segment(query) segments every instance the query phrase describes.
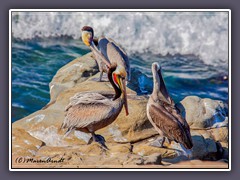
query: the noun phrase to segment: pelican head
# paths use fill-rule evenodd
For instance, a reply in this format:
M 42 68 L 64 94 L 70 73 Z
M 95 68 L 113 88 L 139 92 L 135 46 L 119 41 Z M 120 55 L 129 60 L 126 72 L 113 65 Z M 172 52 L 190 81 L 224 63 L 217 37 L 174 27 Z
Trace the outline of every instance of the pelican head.
M 156 99 L 159 99 L 166 102 L 171 103 L 172 100 L 171 99 L 168 92 L 163 79 L 162 74 L 162 69 L 160 65 L 156 62 L 155 61 L 152 65 L 152 69 L 154 85 L 153 90 L 153 97 L 154 95 Z
M 125 79 L 127 75 L 126 69 L 122 66 L 120 65 L 119 64 L 114 72 L 119 75 L 122 79 Z
M 161 69 L 160 65 L 156 62 L 155 62 L 153 63 L 152 64 L 152 72 L 154 73 L 153 76 L 157 75 L 157 72 L 161 71 Z
M 85 26 L 81 29 L 82 33 L 82 39 L 85 45 L 89 47 L 90 47 L 91 50 L 100 57 L 102 61 L 106 64 L 108 68 L 110 67 L 110 63 L 108 61 L 98 49 L 94 43 L 93 39 L 94 35 L 94 32 L 92 27 L 88 26 Z
M 92 42 L 93 42 L 94 32 L 92 27 L 88 26 L 84 26 L 81 30 L 82 30 L 82 39 L 85 45 L 87 46 L 91 46 Z
M 129 114 L 128 109 L 127 97 L 126 88 L 126 83 L 125 79 L 127 75 L 127 73 L 124 67 L 123 67 L 119 65 L 118 65 L 112 75 L 113 76 L 113 80 L 116 85 L 121 89 L 121 95 L 124 100 L 124 106 L 126 113 L 127 116 Z
M 161 72 L 161 68 L 157 62 L 153 62 L 155 63 L 152 63 L 152 69 L 154 84 L 154 90 L 157 91 L 155 90 L 159 91 L 160 89 L 160 80 Z

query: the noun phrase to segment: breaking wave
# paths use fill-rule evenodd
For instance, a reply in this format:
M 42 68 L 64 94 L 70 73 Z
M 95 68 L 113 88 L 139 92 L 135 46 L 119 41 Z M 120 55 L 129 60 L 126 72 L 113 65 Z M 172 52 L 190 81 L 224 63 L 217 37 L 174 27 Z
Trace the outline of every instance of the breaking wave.
M 165 55 L 170 54 L 183 54 L 181 55 L 192 54 L 198 56 L 205 64 L 227 66 L 228 62 L 228 12 L 12 12 L 12 34 L 14 38 L 18 38 L 23 40 L 38 37 L 44 38 L 51 37 L 69 36 L 75 39 L 79 39 L 81 34 L 80 29 L 85 25 L 91 25 L 95 30 L 95 36 L 104 35 L 117 40 L 127 51 L 130 55 L 136 53 L 149 53 Z

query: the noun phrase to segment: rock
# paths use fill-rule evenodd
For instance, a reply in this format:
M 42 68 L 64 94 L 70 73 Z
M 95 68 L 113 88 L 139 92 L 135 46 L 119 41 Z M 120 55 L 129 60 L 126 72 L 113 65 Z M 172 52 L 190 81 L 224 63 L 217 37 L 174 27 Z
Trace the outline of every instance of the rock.
M 66 146 L 69 144 L 63 138 L 63 134 L 59 133 L 59 120 L 60 120 L 64 117 L 64 113 L 60 111 L 49 110 L 47 109 L 45 110 L 41 110 L 35 113 L 34 113 L 27 117 L 14 123 L 13 122 L 13 127 L 20 128 L 24 129 L 25 130 L 31 135 L 36 138 L 39 139 L 49 146 Z
M 180 164 L 187 167 L 197 167 L 189 158 L 207 160 L 214 160 L 223 159 L 227 162 L 228 154 L 228 128 L 226 126 L 228 122 L 222 102 L 208 99 L 201 99 L 197 97 L 187 97 L 178 105 L 189 123 L 191 127 L 191 133 L 194 144 L 191 157 L 188 157 L 189 154 L 176 143 L 167 144 L 167 148 L 160 148 L 149 146 L 149 142 L 158 134 L 154 129 L 148 119 L 146 113 L 146 106 L 148 99 L 146 96 L 139 96 L 131 89 L 127 88 L 129 112 L 129 116 L 125 116 L 125 111 L 123 110 L 112 124 L 96 132 L 104 136 L 109 150 L 103 150 L 98 143 L 87 144 L 92 135 L 78 131 L 74 131 L 65 137 L 65 130 L 59 130 L 65 116 L 64 110 L 69 102 L 69 99 L 77 93 L 92 91 L 104 93 L 113 95 L 114 91 L 109 82 L 96 82 L 99 76 L 98 70 L 96 62 L 92 58 L 90 53 L 85 56 L 74 60 L 59 70 L 50 84 L 51 101 L 45 108 L 17 121 L 12 124 L 13 131 L 12 132 L 13 162 L 15 167 L 23 167 L 15 161 L 18 156 L 30 157 L 39 160 L 51 159 L 56 161 L 64 159 L 60 164 L 53 163 L 47 164 L 37 164 L 32 162 L 28 164 L 24 164 L 24 167 L 38 168 L 42 167 L 65 168 L 63 167 L 78 168 L 103 168 L 122 167 L 120 168 L 132 167 L 137 168 L 142 167 L 165 168 L 162 164 L 162 159 L 169 164 L 176 164 Z
M 184 161 L 189 161 L 190 159 L 184 155 L 180 155 L 178 156 L 177 156 L 173 158 L 169 159 L 170 158 L 166 158 L 162 159 L 163 162 L 167 162 L 173 164 L 174 164 Z
M 92 53 L 88 53 L 88 54 L 82 57 L 76 59 L 72 61 L 58 70 L 56 74 L 53 78 L 49 85 L 50 92 L 51 102 L 55 100 L 60 93 L 66 89 L 73 87 L 77 84 L 86 80 L 91 76 L 97 73 L 98 69 L 96 61 L 92 58 Z
M 195 159 L 205 159 L 216 160 L 217 154 L 218 156 L 218 151 L 217 146 L 214 140 L 209 138 L 205 138 L 200 134 L 196 132 L 192 132 L 191 134 L 192 134 L 193 145 L 192 152 L 192 158 Z
M 119 144 L 112 143 L 114 144 L 108 144 L 109 151 L 110 155 L 116 155 L 120 153 L 124 153 L 126 154 L 131 153 L 132 149 L 132 145 L 130 143 L 122 144 L 117 143 Z
M 221 155 L 223 156 L 220 158 L 228 160 L 229 158 L 229 149 L 225 147 L 223 149 L 223 153 Z
M 41 159 L 45 159 L 49 158 L 57 160 L 63 158 L 64 162 L 63 161 L 62 165 L 71 164 L 71 165 L 75 164 L 94 165 L 98 164 L 99 165 L 110 165 L 119 164 L 123 163 L 128 157 L 126 156 L 129 155 L 131 150 L 131 146 L 128 142 L 128 144 L 108 144 L 108 146 L 109 150 L 105 150 L 101 148 L 99 144 L 94 142 L 95 143 L 93 143 L 89 145 L 71 146 L 65 147 L 57 147 L 45 146 L 40 149 L 36 154 L 36 158 Z
M 220 128 L 215 128 L 210 130 L 211 133 L 213 138 L 215 141 L 228 142 L 228 127 L 224 127 Z
M 166 168 L 204 168 L 202 169 L 207 168 L 215 168 L 219 169 L 222 168 L 226 168 L 224 169 L 228 168 L 228 164 L 224 162 L 218 161 L 207 161 L 195 160 L 191 160 L 189 161 L 182 161 L 178 163 L 174 164 L 166 164 L 164 163 Z
M 124 165 L 160 165 L 161 163 L 162 158 L 160 153 L 154 153 L 154 154 L 147 156 L 143 156 L 131 155 L 129 159 L 122 164 Z
M 192 128 L 199 128 L 218 127 L 223 127 L 228 125 L 228 119 L 227 115 L 226 108 L 222 101 L 212 100 L 208 98 L 206 98 L 202 99 L 196 96 L 188 96 L 185 98 L 178 104 L 177 105 L 181 111 L 183 116 L 185 117 L 191 129 Z
M 193 144 L 193 157 L 199 159 L 207 155 L 207 151 L 204 139 L 202 136 L 200 136 L 194 135 L 196 136 L 192 136 Z
M 149 156 L 144 157 L 144 163 L 142 164 L 146 165 L 159 164 L 161 164 L 162 158 L 161 154 L 159 153 L 156 153 L 152 154 Z
M 177 156 L 178 155 L 177 151 L 176 151 L 170 147 L 168 148 L 161 148 L 150 146 L 148 142 L 139 142 L 141 143 L 137 143 L 133 145 L 133 150 L 131 151 L 135 154 L 142 156 L 147 156 L 151 155 L 155 153 L 157 153 L 161 154 L 161 157 L 164 158 L 173 158 Z
M 207 152 L 209 153 L 209 156 L 211 156 L 211 153 L 216 153 L 217 151 L 217 147 L 215 141 L 212 139 L 208 139 L 210 138 L 206 139 L 205 140 Z
M 86 143 L 90 137 L 87 133 L 81 133 L 81 136 L 77 136 L 75 131 L 74 135 L 67 138 L 63 138 L 64 131 L 58 131 L 65 117 L 64 110 L 68 103 L 70 98 L 74 95 L 79 92 L 92 91 L 92 89 L 96 89 L 100 92 L 106 92 L 113 95 L 113 88 L 111 87 L 109 82 L 98 82 L 91 80 L 100 74 L 96 74 L 96 75 L 81 83 L 77 84 L 73 87 L 64 91 L 59 94 L 55 102 L 43 110 L 38 111 L 32 114 L 31 115 L 13 123 L 13 127 L 19 127 L 25 129 L 33 136 L 43 141 L 50 146 L 64 146 L 82 144 Z M 146 108 L 147 98 L 143 96 L 137 96 L 135 92 L 127 88 L 129 112 L 129 116 L 125 116 L 125 111 L 123 110 L 119 115 L 117 119 L 110 125 L 96 132 L 104 136 L 107 142 L 119 142 L 123 143 L 134 142 L 151 137 L 157 133 L 153 128 L 147 117 L 146 112 Z M 79 138 L 79 142 L 77 142 L 77 138 Z
M 206 129 L 197 130 L 193 129 L 190 129 L 191 134 L 192 136 L 195 135 L 199 135 L 203 136 L 204 139 L 210 138 L 211 140 L 212 136 L 211 131 Z
M 13 128 L 12 131 L 12 155 L 21 156 L 31 156 L 29 157 L 35 156 L 37 152 L 44 144 L 44 142 L 40 141 L 40 140 L 33 137 L 28 133 L 25 130 L 17 128 Z
M 195 144 L 193 148 L 193 158 L 202 159 L 206 159 L 217 160 L 222 158 L 226 159 L 227 155 L 228 147 L 228 142 L 226 137 L 228 137 L 228 128 L 226 127 L 222 127 L 218 128 L 214 128 L 202 130 L 195 130 L 191 129 L 191 132 L 192 138 Z M 225 156 L 223 155 L 224 151 L 226 152 Z
M 161 155 L 157 153 L 158 154 L 153 154 L 149 156 L 143 156 L 135 155 L 130 153 L 131 149 L 131 144 L 109 144 L 109 150 L 104 150 L 100 147 L 98 143 L 93 143 L 89 145 L 74 146 L 68 147 L 58 147 L 44 146 L 40 148 L 34 157 L 35 162 L 40 160 L 45 161 L 49 160 L 53 161 L 57 161 L 61 160 L 60 164 L 48 163 L 48 167 L 70 167 L 74 167 L 77 165 L 84 165 L 84 167 L 112 167 L 121 165 L 126 164 L 138 165 L 153 164 L 160 164 L 161 160 Z M 44 167 L 44 164 L 38 164 L 38 167 Z M 28 159 L 33 159 L 32 157 Z M 27 161 L 27 158 L 24 160 Z

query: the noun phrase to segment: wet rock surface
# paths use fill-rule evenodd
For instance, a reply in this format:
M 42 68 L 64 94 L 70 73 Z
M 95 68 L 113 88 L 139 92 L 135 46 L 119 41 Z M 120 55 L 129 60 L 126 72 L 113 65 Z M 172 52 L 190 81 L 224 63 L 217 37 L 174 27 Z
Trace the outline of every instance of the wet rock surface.
M 64 110 L 70 98 L 77 93 L 91 91 L 113 94 L 114 91 L 109 82 L 97 82 L 99 75 L 97 65 L 90 53 L 71 62 L 59 70 L 50 84 L 51 93 L 51 101 L 45 108 L 17 121 L 12 124 L 12 157 L 13 167 L 19 168 L 24 167 L 39 168 L 43 167 L 60 168 L 111 168 L 120 167 L 125 168 L 129 167 L 144 168 L 187 168 L 206 168 L 206 165 L 213 168 L 227 168 L 228 156 L 228 118 L 222 102 L 190 96 L 181 101 L 178 105 L 189 123 L 194 146 L 191 152 L 186 151 L 178 144 L 172 141 L 170 145 L 166 143 L 164 148 L 150 146 L 149 143 L 159 136 L 150 123 L 147 118 L 146 111 L 146 106 L 148 99 L 146 96 L 139 96 L 132 90 L 127 87 L 128 98 L 129 114 L 126 118 L 124 110 L 122 111 L 116 120 L 110 125 L 96 132 L 104 137 L 109 150 L 105 150 L 97 143 L 87 144 L 91 136 L 89 134 L 77 131 L 73 132 L 66 137 L 64 136 L 65 130 L 59 130 L 65 116 Z M 19 156 L 30 160 L 26 163 L 18 163 Z M 44 161 L 36 163 L 37 160 Z M 199 160 L 209 160 L 203 162 Z
M 181 111 L 183 116 L 185 116 L 186 119 L 188 123 L 191 128 L 208 128 L 213 127 L 211 128 L 223 127 L 227 127 L 228 125 L 228 117 L 227 108 L 225 104 L 222 101 L 214 100 L 207 98 L 202 98 L 195 96 L 187 96 L 177 105 Z

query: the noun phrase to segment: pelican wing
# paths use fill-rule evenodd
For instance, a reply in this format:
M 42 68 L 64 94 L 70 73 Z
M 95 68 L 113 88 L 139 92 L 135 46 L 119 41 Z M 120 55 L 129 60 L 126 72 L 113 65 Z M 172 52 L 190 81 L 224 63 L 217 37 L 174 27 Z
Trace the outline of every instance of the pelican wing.
M 178 118 L 179 123 L 180 122 L 184 129 L 188 130 L 189 132 L 190 130 L 189 126 L 185 118 L 183 118 L 181 114 L 179 109 L 174 105 L 174 108 L 172 110 L 172 114 L 177 120 Z
M 103 36 L 101 36 L 98 40 L 98 46 L 99 50 L 104 56 L 108 61 L 109 59 L 107 53 L 107 45 L 109 42 L 109 40 Z
M 174 140 L 178 142 L 181 142 L 182 135 L 183 129 L 179 121 L 173 116 L 168 112 L 168 110 L 163 107 L 163 106 L 155 104 L 153 104 L 149 106 L 149 113 L 151 117 L 154 124 L 166 135 L 169 139 Z
M 127 74 L 127 78 L 129 82 L 130 78 L 130 65 L 128 57 L 125 51 L 117 44 L 112 40 L 112 42 L 109 42 L 107 45 L 107 51 L 108 57 L 111 63 L 112 62 L 117 62 L 115 63 L 120 64 L 124 67 L 125 67 Z
M 122 65 L 124 67 L 126 67 L 125 61 L 124 61 L 122 56 L 121 55 L 121 54 L 115 47 L 113 43 L 109 42 L 107 45 L 107 51 L 108 57 L 111 63 L 114 63 Z
M 108 37 L 109 43 L 110 41 L 122 56 L 126 63 L 127 62 L 130 62 L 128 61 L 128 57 L 126 51 L 124 51 L 120 45 L 116 43 L 113 39 L 109 38 Z M 129 65 L 129 63 L 128 63 L 128 67 Z M 127 63 L 126 64 L 127 66 Z
M 81 93 L 77 93 L 72 97 L 70 99 L 70 103 L 66 106 L 65 111 L 68 111 L 69 108 L 77 104 L 82 103 L 86 103 L 99 100 L 102 100 L 106 98 L 102 93 L 96 92 L 79 92 Z M 94 97 L 94 101 L 93 99 Z
M 170 139 L 180 143 L 183 144 L 186 148 L 191 149 L 193 145 L 192 142 L 190 131 L 189 127 L 187 123 L 176 110 L 175 107 L 167 106 L 168 105 L 163 106 L 159 104 L 153 104 L 149 106 L 149 113 L 153 122 L 156 126 L 158 128 Z
M 104 96 L 98 93 L 79 93 L 72 97 L 69 104 L 66 108 L 66 116 L 62 125 L 62 128 L 74 129 L 75 128 L 84 128 L 90 125 L 98 122 L 111 116 L 111 112 L 115 110 L 112 106 L 112 101 Z
M 107 58 L 111 63 L 116 62 L 114 63 L 118 64 L 120 63 L 126 69 L 128 76 L 128 80 L 130 80 L 130 65 L 129 60 L 127 54 L 114 40 L 110 38 L 106 38 L 102 36 L 99 39 L 98 45 L 99 49 L 104 56 L 107 57 Z

